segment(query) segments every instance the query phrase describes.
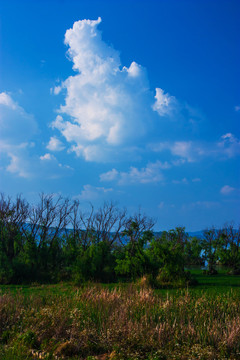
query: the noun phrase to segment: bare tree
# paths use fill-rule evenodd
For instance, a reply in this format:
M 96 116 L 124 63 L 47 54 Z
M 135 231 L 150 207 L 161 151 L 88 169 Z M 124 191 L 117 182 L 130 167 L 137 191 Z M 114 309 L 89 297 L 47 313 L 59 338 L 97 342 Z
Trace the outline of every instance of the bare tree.
M 109 245 L 113 245 L 120 237 L 120 235 L 126 225 L 127 220 L 126 213 L 127 215 L 126 209 L 121 210 L 112 202 L 105 202 L 102 207 L 100 207 L 94 215 L 94 219 L 93 223 L 96 234 L 96 242 L 103 241 L 109 243 Z
M 70 215 L 72 211 L 73 207 L 68 198 L 64 198 L 61 196 L 56 196 L 52 194 L 48 195 L 41 193 L 40 196 L 40 200 L 38 204 L 32 207 L 29 213 L 29 226 L 30 234 L 33 238 L 38 240 L 38 248 L 42 247 L 42 244 L 47 242 L 51 248 L 54 241 L 61 233 L 61 231 L 65 230 L 70 222 Z
M 13 259 L 16 254 L 20 252 L 23 247 L 24 240 L 22 236 L 22 230 L 24 227 L 28 216 L 29 206 L 26 200 L 21 197 L 21 195 L 17 195 L 15 201 L 12 201 L 11 197 L 7 197 L 1 192 L 0 199 L 0 234 L 2 243 L 6 248 L 6 252 L 9 259 Z
M 83 212 L 80 208 L 80 201 L 78 200 L 74 200 L 71 213 L 70 216 L 70 222 L 72 229 L 72 234 L 75 241 L 77 243 L 83 247 L 83 249 L 87 249 L 87 247 L 91 244 L 93 229 L 94 207 L 90 204 L 90 212 Z
M 141 238 L 144 233 L 149 233 L 147 234 L 151 235 L 153 228 L 155 224 L 155 220 L 153 218 L 149 217 L 141 212 L 141 208 L 135 215 L 129 217 L 127 221 L 125 223 L 125 228 L 123 232 L 123 235 L 129 237 L 131 243 L 137 242 Z

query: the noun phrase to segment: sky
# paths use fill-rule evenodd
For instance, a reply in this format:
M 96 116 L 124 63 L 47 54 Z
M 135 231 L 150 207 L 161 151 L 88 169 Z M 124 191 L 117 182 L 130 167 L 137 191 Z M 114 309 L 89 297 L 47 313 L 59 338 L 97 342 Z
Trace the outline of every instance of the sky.
M 178 226 L 185 226 L 187 231 L 195 231 L 214 226 L 219 227 L 228 222 L 240 223 L 240 126 L 240 2 L 236 0 L 78 0 L 48 0 L 28 1 L 0 0 L 0 191 L 14 198 L 18 193 L 34 204 L 41 192 L 57 194 L 79 200 L 85 210 L 92 204 L 96 207 L 113 200 L 119 207 L 126 207 L 131 215 L 139 210 L 156 220 L 155 230 L 168 230 Z

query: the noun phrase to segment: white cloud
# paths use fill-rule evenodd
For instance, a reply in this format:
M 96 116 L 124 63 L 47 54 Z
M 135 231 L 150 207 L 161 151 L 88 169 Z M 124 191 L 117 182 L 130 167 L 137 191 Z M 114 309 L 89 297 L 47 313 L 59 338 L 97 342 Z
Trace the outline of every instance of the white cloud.
M 57 159 L 52 155 L 49 153 L 44 154 L 46 155 L 40 156 L 40 160 L 44 161 L 55 160 Z
M 20 156 L 13 153 L 9 151 L 8 154 L 7 154 L 10 159 L 10 163 L 7 165 L 6 170 L 11 173 L 16 174 L 20 177 L 26 178 L 30 178 L 31 177 L 31 173 L 28 168 L 28 164 L 24 156 Z
M 112 169 L 111 171 L 104 173 L 100 175 L 100 181 L 117 181 L 119 185 L 124 185 L 132 183 L 140 183 L 144 184 L 149 183 L 153 183 L 163 181 L 164 177 L 163 178 L 162 170 L 167 169 L 171 167 L 167 162 L 163 163 L 159 161 L 154 163 L 150 163 L 145 167 L 139 169 L 135 167 L 130 167 L 129 172 L 117 171 L 116 169 Z
M 140 65 L 133 61 L 128 69 L 127 67 L 122 68 L 127 71 L 129 76 L 130 77 L 135 78 L 141 76 L 142 68 Z
M 182 205 L 182 210 L 202 209 L 212 209 L 216 208 L 220 206 L 220 203 L 216 201 L 211 201 L 205 200 L 207 201 L 198 201 Z
M 14 145 L 24 142 L 28 141 L 38 132 L 38 128 L 37 123 L 34 116 L 28 113 L 20 106 L 14 101 L 10 95 L 3 91 L 0 95 L 0 124 L 1 130 L 0 135 L 0 139 L 4 140 L 6 143 Z
M 40 178 L 49 179 L 58 178 L 72 174 L 73 169 L 66 165 L 62 165 L 54 156 L 48 153 L 42 156 L 39 156 L 35 154 L 32 154 L 32 144 L 24 143 L 14 147 L 4 144 L 0 140 L 0 145 L 1 149 L 4 149 L 4 153 L 6 154 L 8 161 L 2 169 L 14 175 L 28 179 L 33 179 Z
M 235 192 L 235 188 L 232 187 L 228 185 L 226 185 L 222 187 L 220 191 L 220 193 L 224 195 L 228 195 L 232 193 L 234 190 Z
M 48 153 L 42 156 L 36 154 L 37 150 L 35 146 L 34 138 L 39 132 L 36 120 L 35 120 L 34 116 L 28 113 L 19 105 L 18 105 L 8 93 L 2 92 L 0 95 L 0 125 L 1 129 L 0 134 L 0 152 L 1 156 L 0 165 L 3 170 L 19 177 L 30 178 L 42 177 L 47 178 L 59 177 L 71 173 L 71 169 L 59 163 L 56 158 Z
M 7 107 L 16 110 L 14 109 L 18 108 L 18 106 L 13 100 L 10 95 L 5 92 L 1 92 L 3 93 L 0 93 L 0 105 L 3 105 Z
M 109 158 L 119 158 L 119 148 L 123 149 L 137 143 L 149 130 L 152 125 L 154 115 L 153 106 L 160 116 L 165 116 L 172 111 L 175 98 L 163 92 L 160 88 L 156 89 L 156 104 L 150 90 L 145 69 L 134 61 L 128 66 L 122 66 L 118 52 L 102 40 L 101 33 L 98 29 L 101 19 L 96 20 L 81 20 L 74 23 L 72 28 L 66 31 L 65 38 L 65 43 L 68 47 L 68 57 L 73 63 L 73 68 L 77 73 L 68 78 L 54 89 L 55 95 L 62 89 L 66 91 L 64 104 L 59 107 L 59 114 L 51 126 L 59 131 L 71 145 L 70 149 L 79 156 L 83 156 L 87 161 L 104 161 Z
M 46 147 L 48 150 L 53 151 L 60 151 L 64 149 L 65 147 L 61 141 L 56 137 L 52 136 L 54 137 L 51 137 L 47 146 Z
M 235 137 L 232 133 L 225 133 L 221 138 L 220 142 L 218 142 L 216 151 L 220 152 L 223 156 L 225 156 L 229 158 L 231 158 L 235 156 L 240 155 L 240 140 Z
M 59 86 L 55 86 L 53 90 L 54 95 L 57 95 L 61 92 L 62 88 L 60 85 Z
M 26 178 L 30 177 L 31 172 L 28 163 L 27 157 L 29 150 L 34 146 L 32 140 L 33 136 L 38 132 L 38 128 L 37 123 L 33 115 L 29 114 L 20 106 L 14 101 L 10 94 L 3 92 L 0 95 L 0 125 L 1 129 L 0 134 L 0 152 L 9 160 L 3 167 L 5 170 L 13 174 L 17 174 L 18 176 Z
M 212 143 L 189 141 L 162 142 L 161 142 L 150 145 L 150 149 L 155 152 L 170 151 L 172 155 L 179 157 L 183 164 L 185 161 L 190 162 L 195 162 L 207 157 L 213 157 L 222 160 L 234 157 L 235 156 L 240 155 L 240 140 L 230 133 L 226 133 L 221 137 L 220 141 Z M 172 164 L 181 165 L 181 163 L 176 163 L 173 159 Z
M 151 145 L 151 149 L 156 152 L 161 152 L 165 150 L 171 151 L 172 155 L 182 158 L 189 162 L 194 162 L 198 156 L 203 154 L 203 150 L 199 144 L 194 143 L 191 141 L 176 141 L 174 142 L 162 142 L 155 144 Z M 175 165 L 181 165 L 181 162 L 180 164 L 176 163 Z
M 187 141 L 177 141 L 171 145 L 170 149 L 173 155 L 176 155 L 180 157 L 185 158 L 190 162 L 194 161 L 193 160 L 193 146 L 191 141 L 185 142 Z
M 82 200 L 87 200 L 92 201 L 104 196 L 105 198 L 110 192 L 111 194 L 113 190 L 112 188 L 96 187 L 88 184 L 83 186 L 83 189 L 80 195 L 76 197 Z
M 100 175 L 100 181 L 112 181 L 117 179 L 119 175 L 119 173 L 115 168 L 107 172 Z
M 155 98 L 156 100 L 153 106 L 153 110 L 159 112 L 157 113 L 161 116 L 168 116 L 173 115 L 173 112 L 177 110 L 177 101 L 175 97 L 174 96 L 170 96 L 168 93 L 164 93 L 164 90 L 160 88 L 156 88 L 156 93 Z
M 172 180 L 172 183 L 177 184 L 188 184 L 188 180 L 185 178 L 184 178 L 180 180 Z
M 235 106 L 235 111 L 239 112 L 240 110 L 240 106 L 238 105 L 239 106 Z

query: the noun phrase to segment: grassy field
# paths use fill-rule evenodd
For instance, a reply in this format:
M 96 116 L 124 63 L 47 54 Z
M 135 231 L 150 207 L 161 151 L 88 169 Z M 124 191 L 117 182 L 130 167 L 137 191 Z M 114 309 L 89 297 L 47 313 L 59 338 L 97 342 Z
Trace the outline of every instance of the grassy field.
M 199 283 L 195 288 L 183 289 L 167 289 L 153 290 L 146 287 L 133 284 L 118 285 L 114 284 L 90 284 L 83 287 L 77 287 L 71 284 L 43 285 L 35 284 L 31 286 L 0 286 L 0 358 L 4 360 L 45 358 L 46 359 L 100 359 L 104 360 L 137 359 L 155 360 L 166 359 L 240 359 L 240 276 L 227 276 L 224 272 L 214 276 L 203 275 L 196 269 L 194 273 Z

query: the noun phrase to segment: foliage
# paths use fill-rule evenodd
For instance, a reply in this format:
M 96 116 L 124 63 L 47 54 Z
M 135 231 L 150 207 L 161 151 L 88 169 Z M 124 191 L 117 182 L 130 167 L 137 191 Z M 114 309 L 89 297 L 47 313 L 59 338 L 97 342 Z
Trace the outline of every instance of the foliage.
M 199 266 L 203 266 L 204 264 L 204 260 L 202 256 L 201 256 L 203 248 L 200 239 L 196 237 L 191 237 L 193 238 L 189 238 L 185 245 L 184 249 L 185 265 L 187 267 L 196 265 Z
M 184 267 L 185 263 L 184 248 L 186 241 L 186 236 L 184 228 L 176 228 L 175 230 L 171 230 L 168 232 L 164 231 L 159 238 L 155 239 L 151 242 L 150 247 L 148 251 L 152 266 L 153 283 L 155 287 L 168 286 L 184 286 L 189 284 L 193 284 L 193 280 L 190 274 L 185 271 Z
M 128 238 L 127 244 L 123 247 L 122 251 L 118 254 L 118 258 L 116 260 L 117 266 L 114 268 L 117 274 L 125 275 L 129 279 L 133 280 L 144 275 L 149 272 L 149 260 L 147 252 L 145 248 L 148 242 L 150 242 L 153 237 L 153 234 L 151 230 L 147 230 L 142 232 L 139 231 L 140 223 L 136 221 L 132 220 L 128 225 L 126 230 L 123 232 L 123 236 Z
M 222 294 L 218 293 L 211 295 L 205 292 L 197 293 L 188 289 L 165 295 L 158 295 L 152 290 L 148 288 L 138 288 L 132 284 L 127 287 L 115 287 L 111 290 L 100 286 L 92 285 L 82 288 L 73 288 L 69 291 L 63 286 L 61 293 L 55 293 L 51 287 L 39 287 L 38 293 L 32 288 L 31 296 L 26 295 L 21 291 L 16 293 L 6 292 L 1 294 L 0 309 L 0 359 L 32 359 L 31 354 L 41 354 L 42 358 L 50 359 L 67 357 L 73 359 L 113 359 L 117 360 L 138 359 L 215 359 L 238 359 L 240 354 L 240 292 L 236 290 Z
M 240 230 L 235 230 L 231 224 L 219 230 L 214 228 L 204 230 L 204 239 L 190 238 L 183 227 L 178 227 L 169 231 L 163 231 L 159 237 L 153 233 L 154 221 L 140 211 L 132 217 L 128 215 L 126 209 L 121 210 L 114 203 L 106 203 L 96 210 L 91 204 L 89 212 L 82 213 L 79 201 L 71 201 L 60 196 L 40 194 L 38 203 L 31 205 L 19 195 L 15 200 L 0 194 L 0 284 L 19 284 L 35 282 L 50 283 L 68 280 L 73 280 L 79 284 L 88 281 L 107 282 L 136 280 L 146 275 L 154 287 L 164 287 L 185 286 L 193 283 L 193 279 L 186 270 L 187 266 L 208 263 L 208 273 L 215 274 L 217 264 L 222 264 L 229 267 L 231 273 L 240 274 Z
M 75 280 L 78 282 L 89 280 L 107 282 L 111 282 L 115 280 L 114 271 L 115 262 L 115 258 L 111 251 L 109 243 L 101 241 L 97 244 L 91 244 L 85 251 L 81 250 L 78 255 L 74 271 L 75 276 Z
M 230 268 L 232 273 L 236 275 L 240 275 L 240 229 L 237 231 L 234 229 L 232 224 L 230 224 L 219 231 L 219 243 L 218 252 L 219 262 L 224 265 Z

